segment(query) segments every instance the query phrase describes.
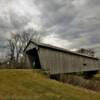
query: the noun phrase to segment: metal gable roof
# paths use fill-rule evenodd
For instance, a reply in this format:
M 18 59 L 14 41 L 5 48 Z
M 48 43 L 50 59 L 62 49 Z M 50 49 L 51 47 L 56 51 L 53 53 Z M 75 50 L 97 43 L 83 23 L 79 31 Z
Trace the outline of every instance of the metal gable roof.
M 28 44 L 24 50 L 25 52 L 26 48 L 31 44 L 29 43 L 33 43 L 38 46 L 51 49 L 59 51 L 65 52 L 76 55 L 85 57 L 90 58 L 97 60 L 100 60 L 98 58 L 94 57 L 93 57 L 79 53 L 75 52 L 62 48 L 58 47 L 48 44 L 46 44 L 38 42 L 31 40 L 30 40 Z

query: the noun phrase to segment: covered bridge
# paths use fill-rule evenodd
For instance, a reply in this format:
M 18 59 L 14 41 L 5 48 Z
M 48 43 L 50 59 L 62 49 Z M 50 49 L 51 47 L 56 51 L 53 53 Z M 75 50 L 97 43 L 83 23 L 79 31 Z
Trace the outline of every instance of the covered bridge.
M 100 70 L 100 68 L 99 59 L 94 57 L 89 56 L 78 53 L 73 52 L 65 49 L 53 46 L 47 44 L 39 43 L 33 41 L 29 41 L 29 42 L 24 51 L 25 53 L 25 61 L 26 65 L 30 68 L 37 68 L 41 69 L 40 68 L 50 72 L 50 74 L 52 74 L 67 73 L 78 72 L 87 71 L 91 71 Z

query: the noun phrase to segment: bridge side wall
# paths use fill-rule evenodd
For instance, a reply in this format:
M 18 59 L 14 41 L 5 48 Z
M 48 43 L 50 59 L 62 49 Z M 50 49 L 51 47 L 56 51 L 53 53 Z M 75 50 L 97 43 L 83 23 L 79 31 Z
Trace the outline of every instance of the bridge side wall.
M 51 49 L 49 48 L 39 47 L 39 51 L 38 52 L 41 65 L 42 68 L 48 71 L 50 71 L 50 74 L 54 74 L 65 73 L 74 72 L 89 71 L 96 70 L 100 70 L 99 61 L 100 60 L 90 58 L 83 56 L 75 54 L 67 53 L 69 52 L 64 52 L 57 50 Z

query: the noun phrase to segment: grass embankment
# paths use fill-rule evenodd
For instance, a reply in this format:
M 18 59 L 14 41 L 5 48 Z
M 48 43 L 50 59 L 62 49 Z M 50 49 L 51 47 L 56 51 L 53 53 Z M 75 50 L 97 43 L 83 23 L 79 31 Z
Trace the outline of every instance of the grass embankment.
M 0 70 L 0 100 L 100 100 L 100 94 L 98 93 L 83 89 L 78 88 L 70 85 L 57 82 L 58 81 L 51 80 L 47 78 L 41 73 L 36 71 L 30 70 L 15 70 L 11 69 L 9 70 Z
M 100 81 L 100 72 L 96 74 L 94 78 L 96 80 Z

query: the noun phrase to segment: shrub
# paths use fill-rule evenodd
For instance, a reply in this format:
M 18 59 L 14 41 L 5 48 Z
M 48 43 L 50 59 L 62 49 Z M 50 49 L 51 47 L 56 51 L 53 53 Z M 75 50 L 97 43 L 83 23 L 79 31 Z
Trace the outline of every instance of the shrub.
M 85 79 L 90 79 L 94 77 L 94 75 L 95 75 L 99 72 L 97 71 L 85 71 L 87 72 L 83 72 L 82 75 Z

